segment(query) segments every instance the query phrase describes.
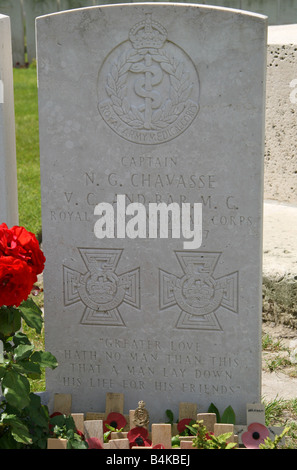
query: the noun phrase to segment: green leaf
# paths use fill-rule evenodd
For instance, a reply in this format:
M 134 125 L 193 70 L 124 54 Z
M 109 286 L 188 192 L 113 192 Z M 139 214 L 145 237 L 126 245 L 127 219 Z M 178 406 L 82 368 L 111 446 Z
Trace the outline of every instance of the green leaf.
M 172 447 L 174 446 L 178 446 L 179 448 L 180 444 L 180 439 L 178 435 L 174 436 L 173 436 L 171 440 L 171 443 Z
M 23 301 L 19 307 L 19 309 L 21 313 L 22 318 L 24 319 L 28 326 L 35 329 L 37 333 L 41 333 L 43 323 L 42 312 L 41 310 L 30 297 L 25 301 Z
M 31 354 L 34 348 L 34 346 L 32 345 L 28 345 L 21 344 L 14 349 L 14 358 L 17 362 L 18 361 L 28 358 Z
M 29 405 L 24 411 L 28 413 L 28 415 L 34 424 L 34 426 L 39 426 L 48 430 L 49 416 L 49 414 L 47 406 L 41 404 L 41 397 L 33 393 L 30 393 L 30 403 Z
M 106 431 L 104 434 L 104 443 L 108 443 L 110 434 L 111 434 L 111 431 Z
M 235 414 L 235 413 L 232 407 L 230 406 L 228 406 L 223 413 L 223 414 L 221 418 L 221 422 L 223 423 L 230 424 L 234 424 L 235 426 L 235 419 L 236 421 Z
M 217 423 L 221 423 L 221 420 L 219 411 L 216 406 L 212 403 L 211 404 L 208 409 L 208 413 L 214 413 L 216 414 L 217 422 Z
M 69 440 L 67 448 L 74 449 L 88 449 L 88 445 L 85 441 L 81 440 L 74 439 L 70 441 Z
M 28 405 L 30 401 L 29 397 L 30 389 L 30 385 L 28 379 L 20 374 L 14 370 L 8 370 L 4 376 L 2 382 L 2 389 L 3 395 L 9 404 L 14 407 L 18 409 L 22 409 Z
M 18 331 L 13 337 L 13 342 L 15 346 L 19 346 L 21 344 L 31 345 L 31 343 L 29 339 L 26 334 L 20 331 Z
M 11 429 L 11 433 L 14 439 L 18 442 L 26 444 L 30 444 L 32 441 L 29 431 L 27 427 L 21 419 L 14 415 L 9 415 L 5 413 L 3 413 L 2 418 L 2 423 L 8 426 L 10 426 Z
M 41 367 L 49 367 L 52 369 L 56 368 L 58 365 L 57 359 L 49 352 L 45 351 L 36 351 L 32 354 L 31 359 L 31 361 L 34 362 L 39 363 Z
M 0 437 L 0 449 L 19 449 L 23 446 L 20 443 L 16 442 L 16 441 L 12 436 L 10 432 L 6 432 L 5 434 Z
M 63 427 L 65 424 L 66 416 L 62 414 L 60 415 L 56 415 L 50 418 L 50 424 L 53 426 Z
M 12 307 L 3 307 L 1 308 L 0 309 L 0 329 L 1 333 L 4 337 L 8 337 L 12 335 L 21 328 L 21 316 L 19 310 Z
M 17 365 L 20 368 L 18 369 L 20 373 L 25 374 L 31 379 L 39 379 L 42 373 L 40 366 L 40 365 L 34 362 L 26 360 L 23 361 L 19 361 Z
M 173 412 L 169 409 L 167 409 L 165 413 L 166 413 L 167 418 L 169 419 L 169 423 L 172 424 L 173 424 L 174 417 Z
M 7 365 L 3 363 L 1 364 L 0 365 L 0 381 L 5 374 L 7 370 L 6 366 Z
M 196 429 L 191 425 L 187 425 L 184 427 L 188 428 L 192 436 L 193 434 L 194 436 L 197 435 L 197 429 Z

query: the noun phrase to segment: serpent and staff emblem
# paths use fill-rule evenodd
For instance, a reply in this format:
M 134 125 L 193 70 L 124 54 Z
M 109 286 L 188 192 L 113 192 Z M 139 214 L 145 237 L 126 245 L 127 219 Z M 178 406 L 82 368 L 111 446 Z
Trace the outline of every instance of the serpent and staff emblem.
M 159 22 L 153 21 L 152 16 L 149 12 L 143 21 L 136 24 L 129 32 L 129 39 L 114 49 L 105 60 L 99 72 L 98 79 L 98 109 L 105 122 L 119 135 L 127 140 L 137 143 L 148 144 L 156 144 L 171 140 L 179 135 L 187 129 L 193 121 L 199 110 L 199 78 L 194 65 L 189 56 L 179 47 L 167 39 L 167 31 Z

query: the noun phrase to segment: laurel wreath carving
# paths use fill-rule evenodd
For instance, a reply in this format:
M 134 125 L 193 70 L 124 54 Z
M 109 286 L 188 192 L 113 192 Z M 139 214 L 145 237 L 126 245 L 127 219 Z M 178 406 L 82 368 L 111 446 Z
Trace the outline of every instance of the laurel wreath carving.
M 157 62 L 160 66 L 169 76 L 171 85 L 169 95 L 164 103 L 152 113 L 151 126 L 151 130 L 159 130 L 166 127 L 177 119 L 186 107 L 186 103 L 191 93 L 193 86 L 190 81 L 190 73 L 184 70 L 184 64 L 169 56 L 166 51 L 150 50 L 153 61 Z M 127 98 L 127 85 L 128 73 L 133 65 L 144 60 L 144 55 L 134 50 L 122 53 L 117 62 L 113 63 L 110 71 L 107 76 L 106 91 L 111 100 L 113 109 L 120 119 L 130 126 L 136 129 L 143 129 L 144 125 L 144 116 L 137 106 L 130 104 Z

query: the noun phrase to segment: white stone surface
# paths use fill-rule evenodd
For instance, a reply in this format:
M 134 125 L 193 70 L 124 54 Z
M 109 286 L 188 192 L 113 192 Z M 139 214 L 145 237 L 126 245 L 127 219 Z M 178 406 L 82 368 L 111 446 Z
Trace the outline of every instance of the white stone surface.
M 287 25 L 277 25 L 269 26 L 268 29 L 268 38 L 267 40 L 268 44 L 297 44 L 297 24 L 289 24 Z
M 18 224 L 18 207 L 17 184 L 16 154 L 15 139 L 14 95 L 13 84 L 12 55 L 11 40 L 10 17 L 0 14 L 0 115 L 0 223 L 6 223 L 9 227 Z
M 268 44 L 267 51 L 266 108 L 265 135 L 266 142 L 265 147 L 265 169 L 264 174 L 265 180 L 264 189 L 264 198 L 270 200 L 297 205 L 297 170 L 296 161 L 297 153 L 296 146 L 297 122 L 297 46 L 281 42 L 278 44 Z M 280 41 L 284 40 L 280 34 Z
M 279 277 L 287 275 L 292 276 L 296 275 L 297 271 L 297 207 L 283 204 L 279 204 L 271 201 L 264 204 L 264 220 L 263 243 L 264 256 L 263 261 L 263 274 L 267 276 Z
M 266 18 L 255 14 L 196 5 L 142 3 L 138 4 L 95 7 L 50 15 L 37 19 L 37 35 L 43 227 L 43 246 L 47 260 L 44 276 L 46 348 L 56 355 L 60 366 L 47 375 L 47 390 L 52 393 L 72 393 L 73 412 L 104 411 L 105 392 L 125 393 L 125 413 L 144 399 L 152 422 L 163 421 L 168 407 L 177 415 L 179 402 L 197 402 L 199 411 L 206 411 L 212 401 L 221 410 L 232 404 L 240 423 L 245 416 L 246 403 L 259 402 L 261 385 L 261 283 L 263 160 L 264 149 L 263 124 L 266 43 Z M 103 202 L 114 203 L 118 194 L 127 194 L 127 203 L 140 201 L 147 208 L 150 202 L 203 203 L 203 245 L 195 251 L 183 250 L 183 239 L 97 239 L 94 234 L 96 204 Z

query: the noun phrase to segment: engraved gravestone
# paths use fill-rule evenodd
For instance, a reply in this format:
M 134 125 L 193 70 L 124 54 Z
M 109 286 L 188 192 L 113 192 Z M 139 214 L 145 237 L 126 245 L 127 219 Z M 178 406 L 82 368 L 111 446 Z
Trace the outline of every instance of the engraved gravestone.
M 56 355 L 60 366 L 47 374 L 47 390 L 51 393 L 72 393 L 72 412 L 104 411 L 105 393 L 125 393 L 125 414 L 143 399 L 150 416 L 150 423 L 163 421 L 168 407 L 177 416 L 179 402 L 195 402 L 203 413 L 212 402 L 221 410 L 232 404 L 239 422 L 244 422 L 246 403 L 259 402 L 261 385 L 261 277 L 263 122 L 266 43 L 266 17 L 228 9 L 196 5 L 143 3 L 84 8 L 37 18 L 37 39 L 43 227 L 43 245 L 47 260 L 44 275 L 46 348 Z
M 11 25 L 9 16 L 0 14 L 0 46 L 1 50 L 0 59 L 0 224 L 5 223 L 10 227 L 18 224 L 18 204 L 17 181 L 16 146 L 15 137 L 14 93 L 13 80 L 12 45 L 11 40 Z

